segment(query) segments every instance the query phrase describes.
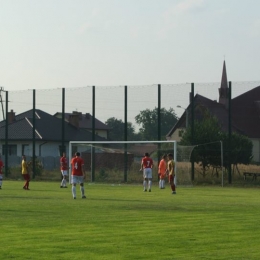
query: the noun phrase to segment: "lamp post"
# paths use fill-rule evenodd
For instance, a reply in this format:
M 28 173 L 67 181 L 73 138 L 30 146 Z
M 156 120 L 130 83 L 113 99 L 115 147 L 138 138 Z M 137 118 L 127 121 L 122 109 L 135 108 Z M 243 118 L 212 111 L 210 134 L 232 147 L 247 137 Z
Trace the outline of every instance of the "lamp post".
M 188 127 L 188 109 L 185 108 L 179 105 L 177 105 L 177 108 L 181 108 L 185 110 L 186 118 L 186 130 Z

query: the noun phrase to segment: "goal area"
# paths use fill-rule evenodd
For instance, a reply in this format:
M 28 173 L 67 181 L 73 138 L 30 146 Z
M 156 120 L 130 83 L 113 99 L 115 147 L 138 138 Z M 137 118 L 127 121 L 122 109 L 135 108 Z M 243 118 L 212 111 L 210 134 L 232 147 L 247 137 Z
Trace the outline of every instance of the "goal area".
M 154 162 L 153 171 L 153 182 L 158 181 L 158 165 L 163 155 L 171 153 L 173 155 L 175 163 L 175 183 L 179 186 L 188 186 L 192 185 L 191 176 L 191 172 L 190 157 L 193 147 L 179 146 L 176 141 L 84 141 L 71 141 L 69 144 L 69 162 L 76 152 L 80 152 L 81 156 L 85 163 L 86 181 L 91 182 L 109 183 L 113 184 L 128 183 L 142 183 L 143 175 L 140 171 L 141 161 L 145 153 L 149 153 Z M 69 178 L 71 175 L 71 168 L 69 171 Z

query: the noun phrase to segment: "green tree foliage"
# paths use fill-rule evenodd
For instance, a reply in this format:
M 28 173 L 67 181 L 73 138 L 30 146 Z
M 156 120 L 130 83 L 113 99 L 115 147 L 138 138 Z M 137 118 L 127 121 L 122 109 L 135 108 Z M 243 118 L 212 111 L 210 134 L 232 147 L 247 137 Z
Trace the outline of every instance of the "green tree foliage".
M 146 140 L 150 141 L 154 140 L 158 140 L 158 110 L 156 107 L 152 110 L 146 109 L 147 110 L 140 111 L 140 112 L 135 118 L 137 124 L 142 126 L 139 130 L 142 140 Z M 178 118 L 175 113 L 173 109 L 171 108 L 168 110 L 164 109 L 166 108 L 161 108 L 161 140 L 165 140 L 166 133 L 167 134 L 170 130 L 171 126 L 173 126 L 178 120 Z
M 115 117 L 111 117 L 105 122 L 111 129 L 109 132 L 109 139 L 115 141 L 124 141 L 124 136 L 125 126 L 124 122 L 120 119 L 116 119 Z M 135 132 L 134 125 L 133 127 L 132 123 L 128 122 L 127 125 L 127 127 L 128 141 L 139 140 L 140 140 L 140 136 L 137 134 Z
M 35 172 L 32 173 L 32 177 L 35 178 L 35 176 L 41 176 L 43 171 L 43 165 L 41 161 L 37 158 L 35 158 Z M 27 162 L 28 169 L 30 173 L 33 171 L 33 160 L 31 157 L 31 160 Z
M 196 162 L 201 164 L 203 171 L 203 175 L 205 175 L 206 168 L 209 166 L 218 167 L 221 165 L 220 142 L 221 140 L 223 143 L 223 163 L 226 168 L 228 164 L 229 149 L 231 152 L 231 164 L 235 165 L 240 164 L 249 164 L 252 158 L 252 150 L 253 146 L 251 140 L 244 136 L 237 133 L 233 132 L 231 138 L 231 146 L 229 143 L 228 133 L 222 131 L 218 119 L 210 114 L 208 110 L 203 111 L 203 116 L 202 120 L 194 122 L 194 131 L 193 144 L 192 141 L 191 128 L 189 127 L 184 133 L 180 145 L 198 145 L 194 150 L 192 155 L 192 159 Z
M 253 157 L 252 154 L 253 145 L 251 140 L 245 136 L 237 133 L 233 131 L 231 138 L 231 145 L 229 146 L 228 134 L 226 133 L 222 133 L 222 137 L 221 138 L 223 141 L 224 157 L 223 155 L 224 162 L 224 164 L 225 168 L 228 164 L 228 162 L 229 150 L 231 153 L 231 163 L 236 166 L 238 164 L 243 164 L 247 165 L 251 162 Z
M 217 118 L 211 116 L 207 109 L 204 113 L 203 119 L 200 121 L 194 121 L 194 133 L 193 144 L 192 139 L 191 127 L 188 127 L 184 133 L 182 139 L 180 143 L 182 145 L 199 145 L 193 150 L 192 158 L 196 163 L 200 163 L 203 171 L 203 175 L 205 175 L 206 169 L 209 165 L 217 166 L 222 164 L 221 163 L 220 148 L 220 144 L 221 128 L 217 119 Z

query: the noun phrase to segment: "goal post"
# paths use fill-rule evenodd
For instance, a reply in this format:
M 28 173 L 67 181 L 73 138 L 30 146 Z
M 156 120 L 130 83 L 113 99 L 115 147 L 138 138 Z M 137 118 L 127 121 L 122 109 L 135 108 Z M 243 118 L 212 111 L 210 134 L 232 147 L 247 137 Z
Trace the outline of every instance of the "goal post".
M 86 171 L 91 173 L 87 180 L 91 182 L 97 181 L 106 182 L 135 182 L 136 180 L 135 176 L 140 179 L 142 176 L 139 171 L 142 157 L 143 157 L 145 152 L 148 152 L 154 161 L 153 180 L 154 182 L 157 174 L 159 159 L 164 153 L 171 153 L 174 155 L 175 167 L 175 181 L 176 185 L 179 185 L 178 178 L 178 163 L 181 162 L 181 158 L 187 157 L 188 155 L 183 152 L 178 151 L 177 141 L 173 140 L 166 141 L 73 141 L 69 142 L 69 162 L 76 152 L 80 152 L 85 163 L 85 167 Z M 189 172 L 187 181 L 191 184 L 190 174 Z M 69 178 L 71 181 L 71 169 L 69 169 Z

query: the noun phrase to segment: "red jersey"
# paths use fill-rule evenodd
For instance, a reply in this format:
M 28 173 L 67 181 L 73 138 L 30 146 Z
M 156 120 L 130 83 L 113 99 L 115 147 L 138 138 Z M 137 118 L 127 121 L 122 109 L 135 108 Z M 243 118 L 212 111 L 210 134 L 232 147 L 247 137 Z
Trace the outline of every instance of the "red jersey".
M 152 168 L 153 164 L 153 160 L 149 157 L 144 157 L 143 159 L 142 157 L 142 162 L 143 168 Z
M 82 166 L 84 165 L 84 162 L 82 158 L 78 157 L 74 157 L 74 159 L 73 157 L 71 161 L 72 169 L 72 173 L 71 173 L 72 175 L 83 176 Z
M 3 162 L 2 161 L 1 159 L 0 161 L 0 174 L 2 174 L 2 169 L 4 166 Z
M 63 157 L 60 158 L 61 171 L 62 170 L 67 170 L 68 169 L 67 158 L 63 156 Z

